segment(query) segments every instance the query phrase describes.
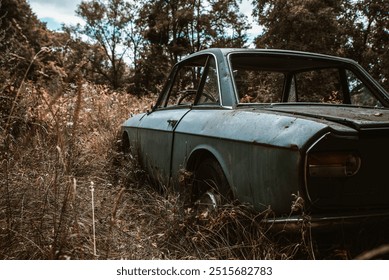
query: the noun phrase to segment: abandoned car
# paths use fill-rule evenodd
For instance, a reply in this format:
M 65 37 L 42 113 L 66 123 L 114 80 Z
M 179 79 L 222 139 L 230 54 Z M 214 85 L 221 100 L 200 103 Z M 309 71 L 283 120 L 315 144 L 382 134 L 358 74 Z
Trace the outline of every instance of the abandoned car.
M 124 150 L 138 154 L 141 162 L 150 175 L 166 186 L 178 187 L 183 170 L 192 176 L 190 181 L 183 188 L 195 204 L 208 204 L 214 207 L 233 199 L 251 205 L 258 211 L 269 208 L 274 212 L 274 223 L 299 222 L 303 215 L 309 214 L 312 226 L 331 223 L 359 221 L 371 217 L 382 217 L 389 214 L 389 189 L 387 164 L 389 157 L 389 95 L 361 66 L 352 60 L 319 54 L 280 50 L 240 49 L 208 49 L 190 55 L 175 65 L 155 105 L 149 112 L 130 117 L 122 126 Z M 302 207 L 291 207 L 297 196 Z

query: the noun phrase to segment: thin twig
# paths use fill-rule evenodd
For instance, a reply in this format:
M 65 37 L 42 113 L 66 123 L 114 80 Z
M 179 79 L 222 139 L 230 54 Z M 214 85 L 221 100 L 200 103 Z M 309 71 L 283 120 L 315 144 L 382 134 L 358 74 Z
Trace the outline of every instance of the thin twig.
M 92 212 L 92 221 L 93 239 L 93 248 L 94 256 L 97 256 L 96 249 L 96 241 L 95 224 L 95 220 L 94 203 L 94 183 L 92 180 L 90 186 L 91 194 Z

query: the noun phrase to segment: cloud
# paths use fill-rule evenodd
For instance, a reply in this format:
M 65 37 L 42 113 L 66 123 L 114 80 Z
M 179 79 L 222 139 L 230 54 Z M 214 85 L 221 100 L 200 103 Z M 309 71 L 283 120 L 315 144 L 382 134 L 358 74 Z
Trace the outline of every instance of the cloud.
M 69 25 L 74 25 L 78 23 L 85 23 L 80 17 L 76 16 L 75 11 L 82 0 L 28 0 L 31 7 L 33 11 L 37 16 L 38 18 L 47 23 L 48 28 L 55 30 L 59 29 L 62 24 Z M 248 32 L 248 35 L 251 39 L 257 36 L 263 32 L 263 27 L 259 26 L 257 22 L 253 18 L 251 14 L 253 8 L 250 0 L 243 0 L 240 6 L 240 11 L 247 16 L 248 20 L 252 27 Z
M 77 7 L 81 0 L 66 0 L 68 1 L 60 0 L 52 0 L 49 2 L 46 0 L 30 0 L 29 3 L 33 11 L 37 16 L 39 18 L 48 23 L 48 27 L 51 28 L 51 24 L 58 26 L 63 23 L 68 25 L 73 24 L 81 23 L 83 22 L 80 17 L 76 16 L 75 11 Z
M 29 0 L 30 5 L 37 4 L 48 6 L 53 6 L 59 9 L 66 10 L 67 10 L 73 13 L 78 5 L 81 3 L 81 0 L 65 0 L 67 1 L 61 0 L 49 0 L 51 1 L 43 0 Z
M 260 26 L 257 21 L 258 20 L 254 19 L 252 15 L 253 7 L 250 0 L 243 0 L 240 6 L 240 12 L 247 16 L 248 23 L 251 25 L 251 29 L 247 32 L 249 33 L 247 34 L 250 39 L 253 39 L 259 35 L 263 33 L 263 26 Z

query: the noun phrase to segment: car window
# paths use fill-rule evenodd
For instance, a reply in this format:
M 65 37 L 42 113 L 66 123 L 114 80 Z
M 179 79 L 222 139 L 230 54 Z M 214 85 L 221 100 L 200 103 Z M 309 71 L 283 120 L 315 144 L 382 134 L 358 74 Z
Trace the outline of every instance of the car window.
M 201 90 L 201 94 L 199 99 L 198 104 L 219 104 L 219 93 L 218 78 L 217 74 L 216 63 L 214 57 L 209 57 L 208 64 L 205 74 L 203 88 Z
M 204 66 L 183 65 L 185 66 L 180 67 L 177 72 L 171 88 L 169 98 L 167 104 L 167 106 L 177 105 L 192 104 L 194 103 L 195 98 L 200 81 L 201 76 L 203 72 Z
M 345 103 L 358 106 L 383 107 L 379 101 L 359 78 L 350 70 L 345 70 L 346 76 L 346 88 L 342 87 L 341 73 L 342 69 L 336 68 L 331 68 L 327 69 L 320 69 L 299 73 L 295 75 L 295 91 L 297 92 L 295 101 L 302 102 L 331 103 L 329 104 L 341 104 Z M 349 98 L 345 98 L 345 94 L 349 94 Z M 291 90 L 292 92 L 293 85 L 292 83 Z
M 342 104 L 344 99 L 339 69 L 337 68 L 329 68 L 327 69 L 320 69 L 302 72 L 295 75 L 295 79 L 297 95 L 297 100 L 295 101 L 302 102 L 326 103 L 337 104 Z
M 284 74 L 279 72 L 265 71 L 261 69 L 238 69 L 234 71 L 235 84 L 237 91 L 240 104 L 241 103 L 266 103 L 281 102 L 282 98 L 283 86 L 285 77 Z
M 183 105 L 193 105 L 199 92 L 198 102 L 199 104 L 218 103 L 219 99 L 219 89 L 217 79 L 217 73 L 215 59 L 211 56 L 205 55 L 181 63 L 178 67 L 175 75 L 168 92 L 168 97 L 166 102 L 166 106 Z
M 371 92 L 366 86 L 352 71 L 348 70 L 346 70 L 347 81 L 351 104 L 359 106 L 361 106 L 383 107 L 383 106 L 379 100 L 377 100 Z
M 384 107 L 378 99 L 364 80 L 358 79 L 359 75 L 345 67 L 345 62 L 330 59 L 299 56 L 289 56 L 258 54 L 237 53 L 230 55 L 231 72 L 233 77 L 238 103 L 266 103 L 289 102 L 301 102 L 335 104 L 349 104 L 357 106 Z

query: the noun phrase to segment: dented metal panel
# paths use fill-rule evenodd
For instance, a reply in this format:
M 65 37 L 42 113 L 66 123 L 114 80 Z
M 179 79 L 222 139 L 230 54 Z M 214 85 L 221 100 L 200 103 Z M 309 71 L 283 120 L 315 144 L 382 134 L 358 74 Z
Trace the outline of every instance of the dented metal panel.
M 208 110 L 194 109 L 188 113 L 177 128 L 177 133 L 197 134 L 206 136 L 232 140 L 240 142 L 248 142 L 254 144 L 274 146 L 274 147 L 299 149 L 312 137 L 320 131 L 328 127 L 329 125 L 289 115 L 282 115 L 264 110 L 250 109 L 252 110 Z
M 290 208 L 291 194 L 298 192 L 303 181 L 299 173 L 301 162 L 300 150 L 310 139 L 328 129 L 328 125 L 290 116 L 282 116 L 269 112 L 257 110 L 246 111 L 242 110 L 206 110 L 194 109 L 189 112 L 176 128 L 172 167 L 174 177 L 178 174 L 174 171 L 186 166 L 182 159 L 188 159 L 192 153 L 198 149 L 204 149 L 210 151 L 217 159 L 221 165 L 232 188 L 237 198 L 251 203 L 259 209 L 270 206 L 276 211 L 283 212 Z

